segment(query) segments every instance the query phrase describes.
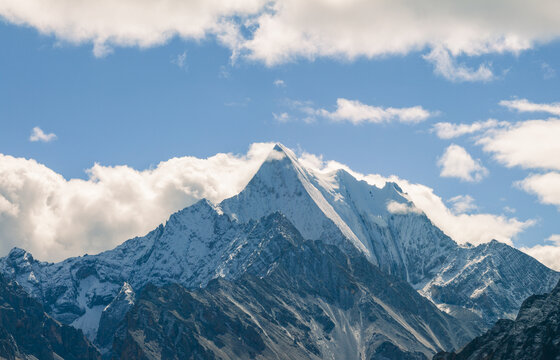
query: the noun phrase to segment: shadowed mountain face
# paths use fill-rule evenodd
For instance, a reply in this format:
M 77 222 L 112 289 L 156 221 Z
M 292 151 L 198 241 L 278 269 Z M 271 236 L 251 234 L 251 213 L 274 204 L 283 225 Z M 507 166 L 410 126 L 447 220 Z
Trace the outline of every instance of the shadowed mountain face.
M 440 360 L 474 360 L 478 359 L 499 360 L 507 360 L 511 359 L 522 360 L 560 360 L 560 281 L 550 294 L 534 295 L 524 301 L 515 320 L 500 320 L 485 334 L 476 338 L 457 353 L 439 353 L 433 359 Z
M 339 248 L 319 241 L 305 241 L 294 227 L 283 215 L 276 213 L 262 220 L 270 238 L 261 249 L 264 255 L 271 254 L 266 269 L 250 268 L 239 278 L 231 281 L 220 279 L 212 280 L 205 289 L 188 290 L 178 284 L 159 287 L 148 285 L 118 331 L 114 346 L 114 357 L 150 359 L 185 359 L 207 358 L 236 359 L 240 358 L 285 359 L 381 359 L 388 355 L 399 358 L 424 359 L 439 349 L 456 348 L 473 336 L 475 330 L 440 311 L 429 301 L 421 296 L 405 282 L 382 272 L 359 251 L 342 252 Z M 268 247 L 281 247 L 282 251 L 269 250 Z
M 62 325 L 45 313 L 41 304 L 27 294 L 17 283 L 8 281 L 0 274 L 0 358 L 11 359 L 19 359 L 36 358 L 41 360 L 46 359 L 87 360 L 100 359 L 99 353 L 86 339 L 80 331 L 66 325 Z
M 71 258 L 55 264 L 37 261 L 23 249 L 13 249 L 8 256 L 0 259 L 0 269 L 8 278 L 17 280 L 32 296 L 38 299 L 53 318 L 83 330 L 87 337 L 105 351 L 110 348 L 110 339 L 98 333 L 101 325 L 105 334 L 117 325 L 133 302 L 122 296 L 123 284 L 128 283 L 132 292 L 137 292 L 149 283 L 159 286 L 176 283 L 188 289 L 203 287 L 216 278 L 235 281 L 253 268 L 252 274 L 266 274 L 270 261 L 286 250 L 280 246 L 270 246 L 267 225 L 261 219 L 277 212 L 282 213 L 304 240 L 321 240 L 324 244 L 336 246 L 345 256 L 357 252 L 384 273 L 406 282 L 441 309 L 460 318 L 489 327 L 499 318 L 513 318 L 523 300 L 532 294 L 550 291 L 559 279 L 560 274 L 547 268 L 532 258 L 506 245 L 495 242 L 478 246 L 460 246 L 433 225 L 427 217 L 419 211 L 396 184 L 388 183 L 381 189 L 356 179 L 343 170 L 327 174 L 318 174 L 303 167 L 290 151 L 278 144 L 245 189 L 237 195 L 216 205 L 203 200 L 172 215 L 167 222 L 145 236 L 129 240 L 116 248 L 96 255 Z M 389 211 L 388 205 L 396 203 L 408 211 L 396 213 Z

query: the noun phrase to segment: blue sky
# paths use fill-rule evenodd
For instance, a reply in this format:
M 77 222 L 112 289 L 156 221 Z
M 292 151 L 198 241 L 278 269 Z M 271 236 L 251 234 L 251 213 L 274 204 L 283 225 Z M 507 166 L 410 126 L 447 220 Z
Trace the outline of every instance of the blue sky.
M 318 50 L 310 56 L 302 55 L 299 47 L 286 61 L 269 58 L 251 47 L 248 54 L 231 59 L 235 46 L 226 44 L 211 32 L 202 39 L 195 39 L 188 33 L 138 47 L 136 34 L 126 43 L 108 40 L 100 53 L 92 51 L 97 35 L 74 40 L 54 25 L 47 31 L 32 18 L 21 20 L 0 7 L 4 20 L 0 25 L 0 39 L 3 49 L 0 59 L 0 153 L 20 158 L 33 159 L 69 180 L 73 178 L 89 179 L 86 170 L 98 163 L 104 166 L 126 165 L 137 170 L 153 168 L 159 163 L 175 157 L 192 156 L 204 158 L 220 153 L 244 154 L 253 142 L 280 142 L 297 151 L 320 155 L 326 160 L 336 160 L 363 174 L 396 175 L 411 182 L 426 185 L 445 201 L 457 196 L 470 196 L 476 204 L 466 214 L 488 214 L 535 222 L 514 234 L 513 243 L 518 247 L 553 244 L 544 240 L 559 233 L 557 196 L 549 202 L 515 184 L 534 174 L 556 173 L 560 166 L 512 165 L 496 157 L 499 152 L 486 149 L 477 140 L 494 135 L 479 132 L 448 139 L 441 139 L 433 129 L 435 123 L 469 124 L 494 119 L 514 125 L 532 119 L 547 119 L 559 115 L 549 111 L 521 111 L 513 106 L 500 105 L 501 101 L 526 99 L 530 103 L 554 106 L 559 100 L 560 44 L 557 40 L 535 41 L 521 49 L 477 51 L 464 47 L 454 54 L 454 47 L 444 41 L 442 46 L 454 64 L 445 75 L 425 57 L 438 47 L 427 45 L 408 48 L 396 54 L 358 48 L 356 57 L 343 49 L 332 55 L 326 50 Z M 403 109 L 418 106 L 429 113 L 428 118 L 410 122 L 399 122 L 398 116 L 381 121 L 365 119 L 356 123 L 336 115 L 337 99 L 348 99 L 366 107 Z M 437 162 L 452 143 L 461 146 L 477 164 L 486 169 L 479 182 L 441 176 L 442 168 Z M 461 66 L 473 77 L 481 66 L 492 74 L 481 79 L 453 78 Z M 57 136 L 49 141 L 29 141 L 34 126 Z M 519 147 L 529 147 L 540 140 L 527 133 L 528 142 L 520 143 Z M 549 156 L 560 158 L 559 152 Z

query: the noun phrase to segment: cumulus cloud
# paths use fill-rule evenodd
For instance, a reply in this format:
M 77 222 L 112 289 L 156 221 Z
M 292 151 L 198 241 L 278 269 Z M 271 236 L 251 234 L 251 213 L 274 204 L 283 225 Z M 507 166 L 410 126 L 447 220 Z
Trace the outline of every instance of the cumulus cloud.
M 492 153 L 497 160 L 509 167 L 519 166 L 525 168 L 560 170 L 560 140 L 560 119 L 551 119 L 547 120 L 533 120 L 520 122 L 507 128 L 490 132 L 477 141 L 482 145 L 484 151 Z
M 368 105 L 356 100 L 350 100 L 342 98 L 337 98 L 337 107 L 335 111 L 329 111 L 325 109 L 314 109 L 307 105 L 299 109 L 310 116 L 320 116 L 338 122 L 349 122 L 356 125 L 363 123 L 387 123 L 391 122 L 412 123 L 419 123 L 436 114 L 429 111 L 420 106 L 408 107 L 403 108 L 383 107 Z
M 74 43 L 92 43 L 97 56 L 106 55 L 114 46 L 129 46 L 148 47 L 163 44 L 176 36 L 186 39 L 201 39 L 208 36 L 214 36 L 231 50 L 234 58 L 242 54 L 250 58 L 272 65 L 300 58 L 312 59 L 325 56 L 349 59 L 408 53 L 425 49 L 437 49 L 436 69 L 443 74 L 449 73 L 448 56 L 511 52 L 516 53 L 542 43 L 553 41 L 559 36 L 560 9 L 556 0 L 542 0 L 529 6 L 522 0 L 497 0 L 490 3 L 479 0 L 472 2 L 425 0 L 379 1 L 357 0 L 348 1 L 332 0 L 206 0 L 151 2 L 140 2 L 132 0 L 111 1 L 35 0 L 5 0 L 0 3 L 0 16 L 10 23 L 32 27 L 44 34 L 54 35 L 57 39 Z M 452 79 L 483 80 L 489 77 L 490 70 L 484 65 L 475 70 L 452 63 Z
M 536 195 L 542 203 L 558 206 L 560 211 L 560 140 L 560 119 L 551 118 L 547 120 L 532 120 L 519 122 L 506 128 L 492 130 L 488 132 L 477 141 L 485 151 L 493 154 L 494 158 L 508 167 L 518 167 L 543 171 L 543 173 L 534 173 L 520 181 L 516 182 L 517 186 L 529 193 Z M 519 108 L 527 109 L 532 108 L 523 101 Z M 554 106 L 550 105 L 546 108 L 549 113 L 555 111 Z M 510 105 L 514 108 L 518 105 Z
M 480 65 L 477 69 L 470 68 L 463 64 L 457 63 L 457 60 L 450 55 L 449 51 L 442 48 L 434 48 L 429 54 L 424 55 L 424 59 L 433 64 L 435 73 L 453 82 L 475 82 L 479 81 L 486 82 L 494 79 L 495 77 L 491 69 L 485 64 Z
M 458 123 L 440 122 L 433 125 L 432 130 L 439 138 L 444 139 L 450 139 L 458 137 L 465 135 L 472 134 L 495 128 L 502 127 L 506 127 L 510 124 L 504 121 L 500 121 L 493 119 L 488 119 L 490 120 L 474 122 L 470 124 Z
M 281 79 L 276 79 L 275 81 L 274 79 L 273 85 L 277 87 L 285 87 L 286 85 L 285 81 Z
M 469 153 L 462 147 L 458 145 L 452 144 L 447 148 L 442 156 L 438 161 L 438 164 L 441 168 L 440 176 L 445 177 L 451 177 L 458 178 L 464 181 L 473 182 L 477 182 L 483 179 L 488 174 L 488 170 L 483 166 L 481 164 L 479 160 L 473 159 Z
M 56 134 L 52 133 L 45 133 L 42 129 L 38 127 L 34 127 L 31 134 L 29 138 L 29 141 L 34 142 L 40 141 L 41 142 L 50 142 L 56 139 L 57 138 Z
M 560 116 L 560 103 L 535 103 L 531 102 L 526 99 L 516 99 L 514 100 L 503 100 L 499 102 L 500 105 L 506 107 L 511 110 L 515 110 L 522 113 L 529 112 L 537 112 L 548 113 L 553 115 Z
M 546 240 L 551 243 L 543 245 L 539 244 L 532 247 L 522 247 L 521 250 L 531 256 L 535 258 L 545 265 L 555 270 L 560 271 L 560 234 L 553 234 Z
M 516 183 L 520 187 L 527 192 L 538 196 L 541 203 L 555 205 L 560 209 L 560 173 L 556 172 L 549 172 L 542 174 L 534 174 Z
M 12 247 L 17 246 L 25 248 L 42 260 L 57 260 L 85 253 L 94 253 L 111 248 L 131 237 L 143 234 L 154 228 L 172 213 L 204 198 L 217 202 L 234 195 L 244 187 L 272 149 L 273 144 L 253 144 L 246 155 L 220 154 L 204 159 L 189 157 L 174 158 L 160 163 L 153 169 L 139 171 L 127 166 L 108 167 L 96 164 L 88 170 L 88 180 L 74 179 L 66 180 L 64 177 L 36 161 L 4 155 L 0 155 L 0 252 L 4 254 Z

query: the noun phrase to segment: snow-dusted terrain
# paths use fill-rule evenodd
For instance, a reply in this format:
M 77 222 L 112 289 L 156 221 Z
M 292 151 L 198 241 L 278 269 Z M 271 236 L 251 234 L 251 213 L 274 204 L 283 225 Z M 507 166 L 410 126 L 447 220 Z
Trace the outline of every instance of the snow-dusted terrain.
M 532 294 L 550 291 L 559 279 L 560 274 L 547 268 L 532 258 L 506 245 L 495 242 L 474 247 L 460 246 L 436 227 L 414 205 L 396 184 L 387 183 L 382 189 L 357 180 L 345 171 L 339 170 L 330 174 L 317 174 L 303 167 L 289 149 L 277 145 L 244 190 L 237 195 L 218 204 L 203 200 L 172 215 L 167 222 L 145 236 L 131 239 L 114 249 L 99 254 L 72 258 L 55 264 L 36 261 L 30 254 L 20 249 L 13 249 L 8 256 L 0 260 L 0 271 L 15 279 L 31 294 L 42 301 L 49 314 L 62 322 L 81 328 L 93 340 L 96 335 L 102 313 L 111 309 L 109 305 L 127 283 L 136 291 L 148 283 L 159 285 L 175 282 L 189 288 L 202 287 L 215 278 L 235 279 L 244 274 L 249 267 L 266 269 L 271 259 L 260 251 L 266 231 L 258 220 L 274 212 L 281 212 L 307 240 L 320 240 L 344 250 L 358 250 L 383 271 L 406 281 L 441 309 L 459 317 L 481 321 L 488 326 L 501 317 L 512 318 L 525 298 Z

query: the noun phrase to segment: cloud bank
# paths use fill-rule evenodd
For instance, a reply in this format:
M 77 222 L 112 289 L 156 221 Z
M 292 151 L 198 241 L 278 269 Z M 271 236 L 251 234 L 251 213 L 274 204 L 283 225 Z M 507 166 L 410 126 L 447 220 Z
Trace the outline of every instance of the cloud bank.
M 272 150 L 273 143 L 252 144 L 246 155 L 218 154 L 205 159 L 190 157 L 174 158 L 160 163 L 154 168 L 140 171 L 126 166 L 109 167 L 96 164 L 88 171 L 88 179 L 67 179 L 36 161 L 0 154 L 0 253 L 5 254 L 14 246 L 22 247 L 32 252 L 38 259 L 53 261 L 86 253 L 94 253 L 111 248 L 134 236 L 145 234 L 167 219 L 171 213 L 192 204 L 203 197 L 216 202 L 240 192 Z M 312 171 L 323 173 L 343 168 L 358 178 L 367 181 L 372 185 L 383 186 L 386 181 L 395 181 L 407 192 L 417 208 L 425 212 L 432 221 L 445 232 L 459 242 L 481 243 L 494 239 L 511 243 L 511 238 L 533 223 L 491 214 L 457 214 L 446 206 L 431 188 L 395 177 L 383 177 L 375 174 L 365 175 L 353 171 L 342 164 L 333 161 L 325 162 L 318 156 L 303 154 L 299 160 Z
M 449 78 L 460 81 L 488 80 L 493 75 L 486 64 L 472 69 L 456 63 L 450 58 L 461 55 L 474 56 L 492 53 L 519 52 L 556 39 L 560 36 L 560 4 L 555 0 L 540 0 L 529 5 L 523 0 L 463 1 L 369 0 L 236 0 L 147 1 L 122 0 L 117 3 L 108 0 L 90 1 L 60 0 L 3 0 L 0 4 L 0 16 L 10 23 L 34 28 L 43 34 L 53 35 L 59 40 L 77 44 L 92 43 L 96 56 L 102 56 L 119 46 L 144 48 L 164 44 L 176 36 L 190 41 L 213 37 L 232 50 L 234 58 L 241 55 L 270 65 L 280 64 L 300 58 L 313 59 L 320 57 L 352 59 L 359 57 L 370 58 L 387 55 L 399 55 L 429 49 L 428 60 L 434 62 L 437 72 Z

